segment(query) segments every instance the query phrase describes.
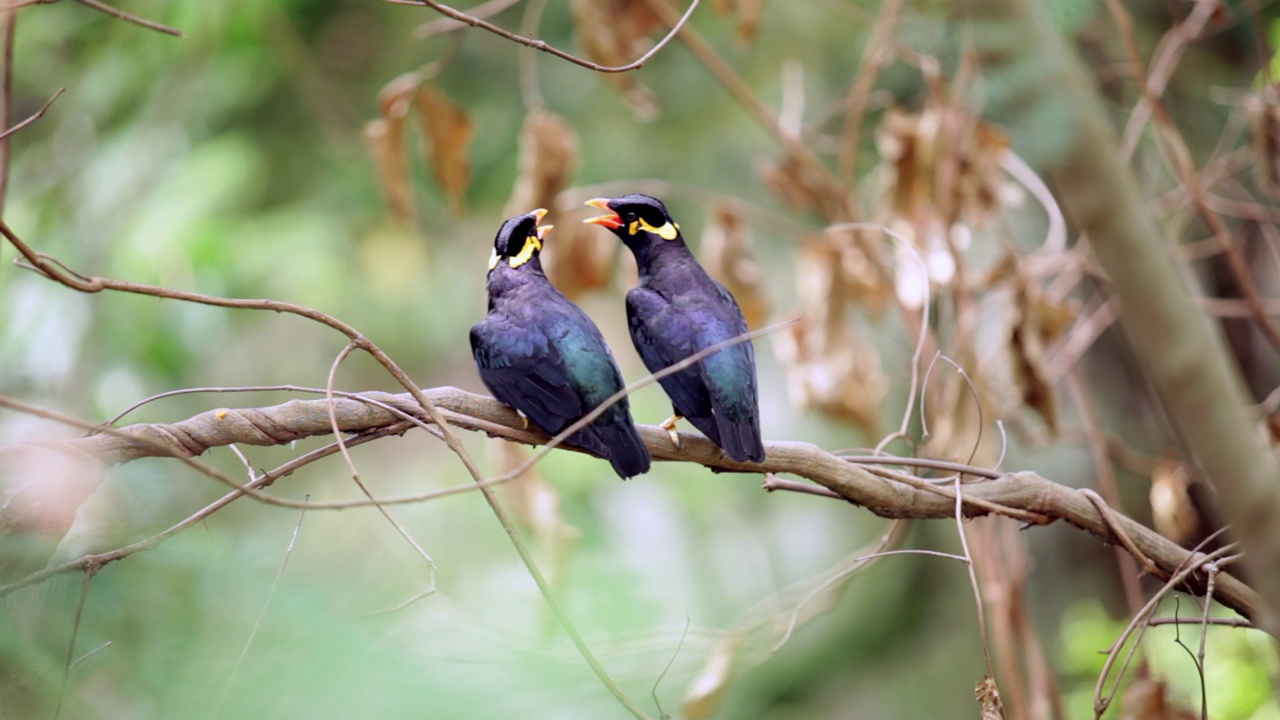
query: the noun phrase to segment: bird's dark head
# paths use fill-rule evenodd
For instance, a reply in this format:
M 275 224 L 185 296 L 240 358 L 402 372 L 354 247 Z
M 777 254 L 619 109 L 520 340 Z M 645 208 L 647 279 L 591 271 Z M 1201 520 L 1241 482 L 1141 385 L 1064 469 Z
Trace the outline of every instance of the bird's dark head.
M 599 198 L 590 200 L 585 204 L 605 210 L 608 214 L 587 219 L 585 222 L 606 227 L 631 247 L 663 241 L 672 241 L 680 238 L 679 225 L 673 221 L 660 200 L 644 194 L 630 194 L 616 199 Z
M 494 249 L 489 261 L 489 268 L 491 272 L 501 263 L 516 269 L 536 260 L 542 248 L 543 238 L 553 226 L 549 225 L 539 227 L 538 224 L 547 213 L 546 209 L 537 209 L 528 213 L 510 218 L 503 223 L 495 238 Z

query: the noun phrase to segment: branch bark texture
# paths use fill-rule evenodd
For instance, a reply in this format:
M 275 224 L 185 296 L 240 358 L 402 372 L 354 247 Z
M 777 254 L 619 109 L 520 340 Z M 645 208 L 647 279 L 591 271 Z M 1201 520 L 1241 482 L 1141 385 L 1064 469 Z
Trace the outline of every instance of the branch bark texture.
M 297 400 L 270 407 L 239 409 L 219 408 L 173 424 L 138 424 L 88 437 L 0 448 L 0 467 L 10 466 L 30 452 L 91 456 L 106 464 L 120 464 L 147 457 L 194 456 L 213 448 L 233 444 L 268 446 L 331 433 L 327 400 Z M 655 460 L 689 462 L 722 472 L 791 474 L 821 484 L 850 502 L 885 518 L 953 519 L 956 498 L 950 486 L 935 486 L 920 478 L 885 477 L 806 442 L 768 442 L 764 463 L 739 463 L 726 458 L 714 444 L 699 436 L 683 434 L 679 450 L 672 445 L 665 430 L 653 425 L 637 426 Z M 961 485 L 964 514 L 974 517 L 992 512 L 1035 522 L 1065 521 L 1110 544 L 1121 543 L 1144 555 L 1165 578 L 1198 561 L 1196 556 L 1140 524 L 1113 511 L 1110 519 L 1125 538 L 1119 538 L 1094 504 L 1079 491 L 1026 471 Z M 520 443 L 542 445 L 551 438 L 528 428 L 516 413 L 491 398 L 448 386 L 423 391 L 452 426 Z M 401 423 L 403 418 L 384 408 L 350 398 L 334 398 L 334 412 L 340 429 L 347 433 L 366 433 Z M 1260 610 L 1257 593 L 1225 572 L 1216 577 L 1215 598 L 1251 619 Z M 421 408 L 411 395 L 370 392 L 361 396 L 424 419 Z M 1195 577 L 1191 589 L 1203 593 L 1204 578 Z

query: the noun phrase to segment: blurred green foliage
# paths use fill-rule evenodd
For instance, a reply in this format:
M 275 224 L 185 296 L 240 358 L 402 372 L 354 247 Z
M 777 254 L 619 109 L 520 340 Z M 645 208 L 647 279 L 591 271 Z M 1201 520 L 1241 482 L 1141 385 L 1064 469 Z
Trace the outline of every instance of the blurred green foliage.
M 182 3 L 134 0 L 127 10 L 183 29 L 182 41 L 108 18 L 74 2 L 23 9 L 15 49 L 15 119 L 35 110 L 61 85 L 69 88 L 44 119 L 16 136 L 6 221 L 30 243 L 82 272 L 222 296 L 272 298 L 311 306 L 349 321 L 391 354 L 424 386 L 449 384 L 480 391 L 464 337 L 484 309 L 484 262 L 514 177 L 517 133 L 525 113 L 515 44 L 472 30 L 436 81 L 476 122 L 467 215 L 455 218 L 420 161 L 414 160 L 416 226 L 390 222 L 360 133 L 386 81 L 446 55 L 451 39 L 412 40 L 412 28 L 435 17 L 428 10 L 360 0 Z M 433 578 L 426 565 L 372 509 L 307 513 L 278 585 L 273 581 L 300 514 L 243 500 L 156 548 L 108 567 L 92 580 L 72 658 L 102 648 L 71 668 L 62 717 L 255 717 L 602 718 L 622 714 L 545 614 L 544 605 L 484 502 L 474 494 L 391 510 L 435 559 L 437 593 L 396 612 L 372 616 L 424 591 Z M 560 495 L 565 522 L 581 532 L 557 577 L 561 596 L 592 645 L 630 693 L 656 713 L 648 696 L 668 658 L 676 660 L 657 692 L 672 713 L 709 652 L 745 611 L 790 584 L 815 576 L 883 532 L 885 523 L 857 509 L 811 497 L 760 493 L 757 481 L 670 463 L 623 485 L 599 461 L 555 452 L 539 468 Z M 0 392 L 84 418 L 99 420 L 150 394 L 186 387 L 292 384 L 320 387 L 346 338 L 303 319 L 107 293 L 83 297 L 11 266 L 12 248 L 0 248 Z M 985 672 L 964 567 L 934 556 L 885 558 L 831 595 L 833 605 L 770 657 L 766 641 L 730 688 L 722 718 L 975 717 L 972 688 Z M 713 190 L 778 210 L 754 175 L 757 163 L 779 150 L 685 49 L 673 43 L 635 75 L 658 95 L 665 111 L 654 122 L 639 122 L 600 76 L 543 55 L 536 58 L 541 95 L 582 137 L 578 185 L 650 178 Z M 702 8 L 693 23 L 771 106 L 782 96 L 782 62 L 801 64 L 807 118 L 840 99 L 856 69 L 877 5 L 828 1 L 769 4 L 751 50 L 733 50 L 733 25 Z M 1079 533 L 1033 534 L 1032 611 L 1059 665 L 1073 718 L 1087 706 L 1100 655 L 1117 635 L 1120 609 L 1109 552 Z M 82 581 L 66 575 L 0 599 L 0 718 L 48 717 L 57 703 Z M 225 490 L 175 463 L 151 459 L 113 470 L 57 545 L 54 561 L 125 545 L 176 523 Z M 1275 702 L 1264 697 L 1271 649 L 1242 631 L 1214 630 L 1210 636 L 1211 709 L 1220 718 L 1276 717 Z M 412 432 L 353 451 L 363 476 L 381 495 L 466 483 L 464 470 L 438 442 Z M 841 448 L 873 443 L 850 428 L 793 410 L 767 341 L 759 341 L 766 436 Z M 988 81 L 987 98 L 1028 158 L 1069 148 L 1057 116 L 1019 116 L 1016 88 L 1039 77 L 1033 61 Z M 794 305 L 790 262 L 797 238 L 820 227 L 815 217 L 755 228 L 760 255 L 781 313 Z M 921 3 L 904 21 L 901 42 L 954 60 L 960 48 L 944 3 Z M 291 498 L 342 499 L 359 496 L 342 462 L 334 457 L 281 481 L 272 491 Z M 289 396 L 258 393 L 168 398 L 139 410 L 125 421 L 172 421 L 220 405 L 270 405 Z M 622 283 L 584 299 L 631 379 L 644 374 L 623 330 Z M 911 339 L 891 330 L 879 340 L 895 389 L 885 414 L 896 424 L 906 386 Z M 1067 474 L 1088 466 L 1083 452 L 1015 453 L 1005 463 Z M 376 363 L 354 356 L 338 378 L 342 390 L 396 389 Z M 1196 686 L 1163 629 L 1145 642 L 1186 698 Z M 918 102 L 919 73 L 897 65 L 882 80 L 884 104 Z M 539 34 L 561 48 L 576 48 L 567 3 L 550 3 Z M 70 434 L 49 423 L 2 416 L 0 443 Z M 1087 35 L 1096 16 L 1095 3 L 1052 2 L 1063 31 Z M 907 546 L 958 550 L 953 526 L 917 526 Z M 271 468 L 318 442 L 245 450 L 254 467 Z M 669 406 L 652 386 L 632 404 L 640 422 L 661 421 Z M 675 195 L 669 204 L 694 238 L 705 214 L 696 200 Z M 2 536 L 0 569 L 29 562 L 19 538 Z M 222 449 L 208 460 L 237 478 L 245 468 Z M 492 465 L 486 440 L 468 436 L 467 447 Z M 861 172 L 876 164 L 867 130 Z M 495 19 L 508 28 L 520 22 L 517 9 Z

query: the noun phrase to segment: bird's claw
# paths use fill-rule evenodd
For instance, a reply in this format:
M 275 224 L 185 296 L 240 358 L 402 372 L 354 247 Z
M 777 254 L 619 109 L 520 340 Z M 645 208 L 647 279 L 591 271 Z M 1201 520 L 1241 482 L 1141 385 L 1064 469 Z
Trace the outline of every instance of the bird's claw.
M 677 414 L 672 416 L 663 422 L 660 427 L 667 431 L 672 443 L 677 449 L 681 449 L 681 443 L 678 432 L 676 429 L 676 423 L 683 417 Z
M 528 431 L 529 425 L 529 418 L 523 411 L 517 410 L 516 412 L 520 417 L 522 421 L 523 429 Z

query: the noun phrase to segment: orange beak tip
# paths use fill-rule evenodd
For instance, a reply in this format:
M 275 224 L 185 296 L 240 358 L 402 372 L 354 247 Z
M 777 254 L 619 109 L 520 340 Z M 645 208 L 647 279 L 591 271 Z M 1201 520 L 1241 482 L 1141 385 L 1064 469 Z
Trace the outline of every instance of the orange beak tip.
M 532 214 L 535 218 L 535 224 L 541 222 L 542 219 L 547 215 L 548 211 L 542 208 L 537 208 L 539 209 L 532 210 L 530 214 Z
M 584 204 L 598 208 L 607 212 L 608 214 L 585 219 L 584 223 L 600 225 L 610 229 L 616 229 L 622 226 L 622 222 L 620 216 L 608 206 L 609 200 L 605 198 L 595 198 L 588 201 Z

